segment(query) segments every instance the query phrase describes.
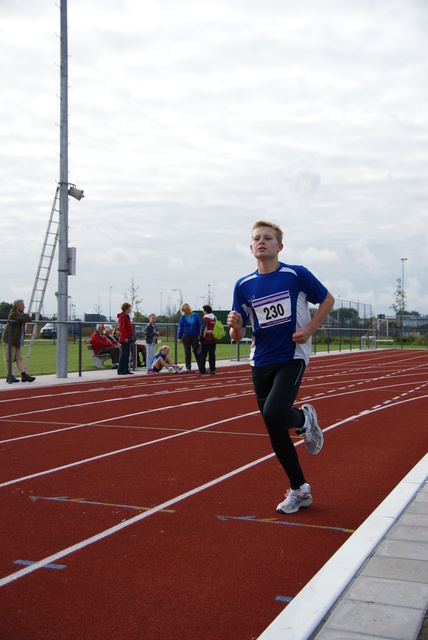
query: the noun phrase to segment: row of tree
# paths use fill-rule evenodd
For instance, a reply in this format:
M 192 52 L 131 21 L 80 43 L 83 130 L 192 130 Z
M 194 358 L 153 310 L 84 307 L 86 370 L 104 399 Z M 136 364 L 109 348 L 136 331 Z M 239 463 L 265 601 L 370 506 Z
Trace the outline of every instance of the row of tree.
M 141 323 L 148 322 L 148 316 L 142 313 L 140 309 L 143 300 L 139 296 L 139 288 L 136 284 L 133 276 L 127 292 L 124 292 L 124 301 L 128 301 L 131 304 L 133 312 L 132 320 L 136 323 Z M 405 291 L 402 287 L 401 278 L 397 278 L 397 287 L 394 296 L 394 303 L 389 307 L 395 311 L 396 318 L 404 315 L 420 316 L 419 311 L 406 311 L 406 295 Z M 351 325 L 357 323 L 359 319 L 359 315 L 357 309 L 343 307 L 332 311 L 331 316 L 335 318 L 339 324 L 346 325 Z M 158 322 L 178 322 L 182 312 L 170 303 L 166 307 L 166 313 L 157 316 Z M 7 319 L 9 313 L 12 308 L 12 304 L 7 302 L 0 302 L 0 319 Z M 106 322 L 108 319 L 103 312 L 102 306 L 99 300 L 95 307 L 95 314 L 100 322 Z M 50 319 L 41 315 L 40 320 L 48 320 Z M 180 300 L 180 307 L 183 301 L 184 300 Z M 208 302 L 212 305 L 212 300 Z

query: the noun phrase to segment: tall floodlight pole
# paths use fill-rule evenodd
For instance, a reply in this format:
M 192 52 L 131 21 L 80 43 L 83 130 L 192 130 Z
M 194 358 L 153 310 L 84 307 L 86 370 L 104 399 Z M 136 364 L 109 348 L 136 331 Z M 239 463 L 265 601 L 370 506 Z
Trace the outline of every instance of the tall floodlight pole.
M 57 378 L 66 378 L 68 374 L 68 329 L 67 325 L 68 317 L 68 276 L 69 272 L 68 259 L 68 56 L 67 33 L 67 0 L 61 0 L 60 12 L 61 30 L 61 60 L 60 65 L 61 73 L 60 96 L 60 206 L 58 237 L 59 244 L 58 255 L 58 281 L 57 314 L 58 323 L 57 336 Z

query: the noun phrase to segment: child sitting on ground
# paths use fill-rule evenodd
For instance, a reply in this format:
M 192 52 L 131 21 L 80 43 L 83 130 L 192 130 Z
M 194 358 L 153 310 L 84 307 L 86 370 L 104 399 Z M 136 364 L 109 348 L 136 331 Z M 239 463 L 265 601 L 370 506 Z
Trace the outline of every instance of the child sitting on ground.
M 175 365 L 174 364 L 169 357 L 170 347 L 166 345 L 163 345 L 154 356 L 152 363 L 150 367 L 147 372 L 149 374 L 160 373 L 162 368 L 166 368 L 169 373 L 181 373 L 183 366 Z

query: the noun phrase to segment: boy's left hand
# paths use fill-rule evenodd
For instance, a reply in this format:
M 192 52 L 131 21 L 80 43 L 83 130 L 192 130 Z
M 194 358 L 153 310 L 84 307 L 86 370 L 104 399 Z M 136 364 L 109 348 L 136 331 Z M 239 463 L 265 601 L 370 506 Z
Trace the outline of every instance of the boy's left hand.
M 307 342 L 311 335 L 310 331 L 306 330 L 306 328 L 304 327 L 300 327 L 294 334 L 293 332 L 292 339 L 293 341 L 298 344 L 303 344 Z

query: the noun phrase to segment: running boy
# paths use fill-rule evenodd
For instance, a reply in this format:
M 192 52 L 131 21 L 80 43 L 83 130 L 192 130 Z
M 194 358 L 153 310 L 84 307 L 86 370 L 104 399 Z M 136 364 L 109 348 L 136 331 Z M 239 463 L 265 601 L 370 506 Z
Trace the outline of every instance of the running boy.
M 284 501 L 278 504 L 277 511 L 288 515 L 312 504 L 311 490 L 305 479 L 289 430 L 296 429 L 296 433 L 302 436 L 311 455 L 317 455 L 323 447 L 324 437 L 318 424 L 316 411 L 309 403 L 298 409 L 293 407 L 311 351 L 311 336 L 327 316 L 334 305 L 334 298 L 323 285 L 312 273 L 302 266 L 290 265 L 280 262 L 278 255 L 283 248 L 283 232 L 276 224 L 260 220 L 253 225 L 250 249 L 257 262 L 257 270 L 237 281 L 234 292 L 233 309 L 228 316 L 227 323 L 230 328 L 230 338 L 238 342 L 244 337 L 247 323 L 250 319 L 253 331 L 251 354 L 252 376 L 257 402 L 269 435 L 273 450 L 291 482 Z M 319 305 L 316 314 L 311 318 L 308 302 Z

